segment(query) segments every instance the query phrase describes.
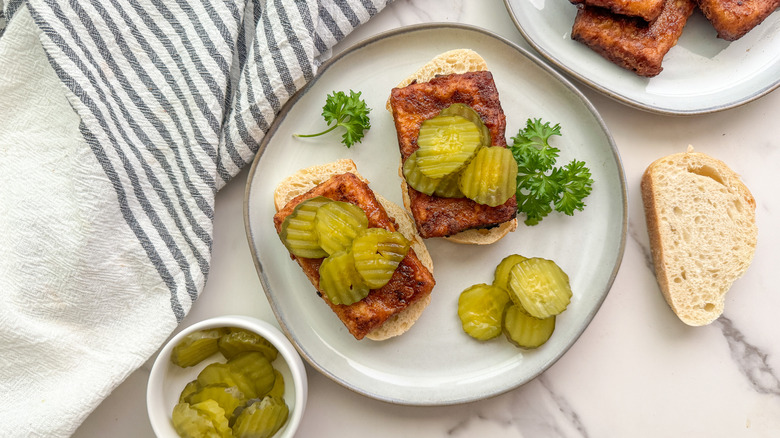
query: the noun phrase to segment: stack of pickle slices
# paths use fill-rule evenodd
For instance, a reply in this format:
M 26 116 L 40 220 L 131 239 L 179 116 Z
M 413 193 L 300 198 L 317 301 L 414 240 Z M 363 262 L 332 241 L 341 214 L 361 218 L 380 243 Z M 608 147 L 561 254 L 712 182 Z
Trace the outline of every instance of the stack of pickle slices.
M 463 291 L 458 299 L 458 312 L 464 331 L 473 338 L 484 341 L 496 337 L 503 331 L 508 340 L 520 348 L 535 349 L 547 342 L 554 331 L 556 316 L 567 308 L 572 296 L 572 292 L 567 274 L 553 261 L 537 257 L 528 258 L 518 254 L 514 254 L 504 258 L 495 269 L 493 284 L 476 284 Z
M 297 257 L 312 258 L 324 258 L 319 268 L 320 288 L 333 304 L 349 305 L 366 297 L 372 289 L 379 289 L 389 282 L 398 266 L 409 250 L 410 243 L 401 233 L 380 228 L 369 228 L 366 214 L 359 206 L 319 196 L 301 202 L 282 223 L 279 236 L 289 252 Z
M 180 437 L 264 438 L 273 436 L 287 421 L 289 409 L 284 400 L 284 380 L 280 372 L 273 367 L 272 362 L 278 357 L 278 351 L 269 341 L 254 332 L 234 327 L 224 327 L 196 331 L 186 336 L 172 349 L 171 360 L 175 365 L 183 367 L 195 366 L 219 351 L 228 361 L 224 363 L 215 362 L 208 365 L 199 373 L 196 379 L 188 383 L 180 394 L 179 401 L 172 411 L 172 423 Z
M 458 103 L 451 105 L 444 109 L 436 116 L 422 123 L 417 141 L 418 148 L 404 162 L 402 171 L 408 185 L 422 193 L 433 196 L 455 198 L 466 197 L 478 203 L 493 207 L 504 204 L 516 192 L 517 164 L 510 150 L 503 147 L 493 147 L 490 132 L 477 112 L 468 105 Z

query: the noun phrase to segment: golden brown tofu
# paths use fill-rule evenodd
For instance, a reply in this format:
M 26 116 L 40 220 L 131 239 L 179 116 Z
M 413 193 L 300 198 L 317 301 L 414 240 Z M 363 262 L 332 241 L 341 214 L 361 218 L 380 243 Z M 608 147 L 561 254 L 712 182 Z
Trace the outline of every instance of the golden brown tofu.
M 584 4 L 589 6 L 605 8 L 616 14 L 621 15 L 640 17 L 646 21 L 653 21 L 659 16 L 663 8 L 664 0 L 569 0 L 574 4 Z
M 705 16 L 711 23 L 717 32 L 718 37 L 728 41 L 733 41 L 739 39 L 759 24 L 780 6 L 780 0 L 698 0 L 699 6 Z
M 414 83 L 402 88 L 392 88 L 390 102 L 395 123 L 402 160 L 406 160 L 418 147 L 417 140 L 422 122 L 439 114 L 441 110 L 454 103 L 461 103 L 471 106 L 480 116 L 490 132 L 493 146 L 506 147 L 505 131 L 506 122 L 492 74 L 486 71 L 440 76 L 423 83 Z M 516 197 L 512 196 L 505 204 L 494 207 L 479 204 L 467 198 L 444 198 L 426 195 L 408 187 L 409 207 L 420 235 L 424 238 L 451 236 L 468 229 L 495 227 L 516 217 L 517 211 Z
M 432 274 L 419 260 L 411 247 L 388 283 L 380 289 L 371 290 L 366 298 L 350 305 L 335 305 L 319 290 L 319 268 L 323 259 L 311 259 L 291 256 L 301 267 L 320 295 L 355 338 L 359 340 L 393 316 L 405 309 L 412 303 L 430 294 L 435 284 Z M 284 220 L 300 202 L 318 196 L 323 196 L 339 201 L 347 202 L 360 206 L 367 214 L 369 227 L 376 227 L 396 231 L 396 226 L 367 184 L 352 173 L 345 173 L 334 177 L 288 202 L 274 217 L 274 223 L 278 234 Z
M 695 7 L 694 0 L 665 0 L 663 11 L 655 21 L 648 23 L 641 19 L 633 17 L 619 16 L 604 9 L 579 5 L 572 31 L 572 38 L 586 45 L 610 61 L 641 76 L 650 77 L 658 75 L 662 70 L 662 59 L 677 42 L 687 21 Z

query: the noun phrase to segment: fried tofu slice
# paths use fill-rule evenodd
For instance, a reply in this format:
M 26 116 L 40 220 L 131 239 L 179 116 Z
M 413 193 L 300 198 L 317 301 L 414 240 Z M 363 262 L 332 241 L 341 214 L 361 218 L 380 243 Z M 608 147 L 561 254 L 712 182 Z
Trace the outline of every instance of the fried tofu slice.
M 704 15 L 711 23 L 715 29 L 719 38 L 729 41 L 733 41 L 740 38 L 762 22 L 780 6 L 780 0 L 698 0 L 699 7 Z
M 454 103 L 461 103 L 471 106 L 480 116 L 491 133 L 493 146 L 506 147 L 505 131 L 506 122 L 492 74 L 488 71 L 478 71 L 436 77 L 427 82 L 411 84 L 401 88 L 392 88 L 390 102 L 395 123 L 402 160 L 406 160 L 418 147 L 417 140 L 422 123 L 438 114 L 443 109 Z M 515 219 L 517 214 L 516 196 L 512 196 L 505 204 L 494 207 L 479 204 L 467 198 L 445 198 L 426 195 L 408 186 L 407 191 L 409 203 L 408 207 L 416 223 L 419 234 L 424 238 L 452 236 L 466 230 L 495 227 Z
M 687 21 L 695 7 L 694 0 L 665 0 L 664 7 L 660 15 L 655 21 L 649 23 L 639 18 L 616 15 L 602 8 L 591 7 L 584 5 L 578 5 L 578 10 L 572 30 L 571 39 L 581 42 L 617 65 L 644 77 L 654 77 L 662 71 L 662 59 L 677 42 Z
M 380 289 L 371 290 L 368 296 L 362 300 L 349 305 L 334 305 L 319 289 L 319 267 L 324 259 L 313 259 L 291 256 L 299 264 L 322 298 L 355 338 L 359 340 L 414 303 L 429 296 L 435 284 L 432 273 L 428 270 L 411 247 L 388 283 Z M 344 173 L 333 177 L 305 193 L 290 200 L 274 217 L 274 224 L 278 234 L 284 220 L 301 201 L 319 196 L 354 204 L 362 208 L 368 217 L 368 226 L 397 231 L 397 226 L 366 183 L 353 173 Z
M 664 0 L 569 0 L 574 4 L 584 4 L 588 6 L 605 8 L 616 14 L 621 15 L 640 17 L 648 22 L 656 20 L 663 9 Z

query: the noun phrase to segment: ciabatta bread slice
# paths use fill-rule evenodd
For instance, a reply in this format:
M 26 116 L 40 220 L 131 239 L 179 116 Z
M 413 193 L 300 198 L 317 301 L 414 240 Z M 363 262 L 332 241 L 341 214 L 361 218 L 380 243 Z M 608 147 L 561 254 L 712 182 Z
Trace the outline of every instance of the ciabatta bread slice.
M 476 52 L 470 49 L 455 49 L 440 54 L 435 57 L 422 66 L 415 72 L 404 79 L 395 88 L 402 88 L 414 82 L 427 82 L 439 75 L 446 75 L 454 73 L 462 74 L 467 72 L 484 71 L 488 70 L 485 60 Z M 386 104 L 386 109 L 392 113 L 392 108 L 389 98 Z
M 694 152 L 690 146 L 687 152 L 675 154 L 656 160 L 646 170 L 641 181 L 641 190 L 656 277 L 662 293 L 671 308 L 684 323 L 693 326 L 701 326 L 711 323 L 723 313 L 725 296 L 734 281 L 741 277 L 751 264 L 757 243 L 756 204 L 753 196 L 737 174 L 721 161 L 702 153 Z

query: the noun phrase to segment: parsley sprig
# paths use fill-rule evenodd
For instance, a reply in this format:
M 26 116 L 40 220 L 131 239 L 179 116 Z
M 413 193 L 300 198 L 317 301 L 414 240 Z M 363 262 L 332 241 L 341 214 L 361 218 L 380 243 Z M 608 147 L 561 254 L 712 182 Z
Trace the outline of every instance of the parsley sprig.
M 370 129 L 370 121 L 368 115 L 371 110 L 361 98 L 361 92 L 355 92 L 351 90 L 349 95 L 341 91 L 335 92 L 326 96 L 326 104 L 323 107 L 322 115 L 329 127 L 324 131 L 314 134 L 294 134 L 298 137 L 316 137 L 331 132 L 340 126 L 346 129 L 342 137 L 342 143 L 348 148 L 358 142 L 361 142 L 364 135 L 364 131 Z
M 573 160 L 563 167 L 555 167 L 560 150 L 549 143 L 549 139 L 554 135 L 561 136 L 559 123 L 551 127 L 549 122 L 542 123 L 541 119 L 528 119 L 525 129 L 521 129 L 516 137 L 512 137 L 513 143 L 510 148 L 518 164 L 517 191 L 518 210 L 526 214 L 525 225 L 535 225 L 554 210 L 572 216 L 575 210 L 582 210 L 585 205 L 583 201 L 591 192 L 593 182 L 590 171 L 583 161 Z

